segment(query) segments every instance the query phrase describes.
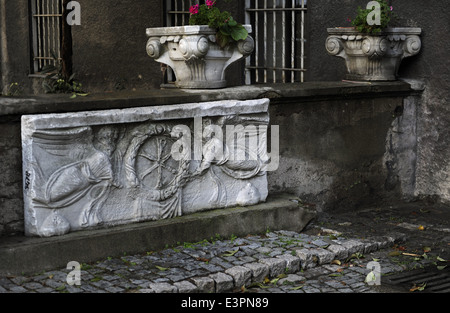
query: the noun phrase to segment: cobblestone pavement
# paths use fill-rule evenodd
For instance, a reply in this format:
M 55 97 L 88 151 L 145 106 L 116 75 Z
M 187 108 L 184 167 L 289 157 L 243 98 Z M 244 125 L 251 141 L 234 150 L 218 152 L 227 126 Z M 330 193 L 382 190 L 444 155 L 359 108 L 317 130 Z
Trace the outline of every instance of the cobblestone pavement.
M 183 243 L 158 251 L 148 251 L 139 255 L 126 255 L 110 258 L 91 264 L 81 263 L 80 284 L 72 284 L 77 277 L 69 268 L 39 273 L 32 276 L 0 277 L 0 293 L 198 293 L 220 293 L 225 292 L 248 293 L 360 293 L 410 292 L 408 289 L 421 286 L 410 286 L 403 290 L 383 284 L 384 279 L 398 272 L 425 267 L 446 267 L 450 242 L 450 231 L 447 217 L 423 208 L 419 210 L 362 210 L 357 213 L 342 212 L 335 216 L 324 215 L 312 223 L 301 233 L 286 231 L 268 231 L 262 235 L 250 235 L 240 238 L 222 238 L 218 235 L 196 243 Z M 368 268 L 369 262 L 377 262 L 381 271 L 381 276 L 373 275 L 375 267 Z M 382 285 L 366 282 L 379 277 Z M 435 222 L 420 219 L 435 216 Z M 420 212 L 419 216 L 411 213 Z
M 140 255 L 125 255 L 121 257 L 111 258 L 92 264 L 81 264 L 81 283 L 72 285 L 67 283 L 68 269 L 49 271 L 30 276 L 6 277 L 0 278 L 0 292 L 25 293 L 29 292 L 46 293 L 114 293 L 137 292 L 143 293 L 240 292 L 269 293 L 311 293 L 328 292 L 351 293 L 377 292 L 376 287 L 370 286 L 364 281 L 371 270 L 367 269 L 367 263 L 374 260 L 379 261 L 382 276 L 403 270 L 407 267 L 418 267 L 432 261 L 423 259 L 406 264 L 389 258 L 388 254 L 399 250 L 391 249 L 405 241 L 405 237 L 400 233 L 393 233 L 388 236 L 363 239 L 345 238 L 332 231 L 323 231 L 323 235 L 311 235 L 286 231 L 277 231 L 258 236 L 223 239 L 218 236 L 198 243 L 185 243 L 159 251 L 150 251 Z

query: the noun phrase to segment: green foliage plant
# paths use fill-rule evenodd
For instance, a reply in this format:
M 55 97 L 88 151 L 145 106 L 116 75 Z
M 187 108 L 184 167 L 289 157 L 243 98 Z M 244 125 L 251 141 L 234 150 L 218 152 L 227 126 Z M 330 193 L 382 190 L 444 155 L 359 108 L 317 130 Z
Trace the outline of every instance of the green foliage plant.
M 217 44 L 222 48 L 226 47 L 230 42 L 234 41 L 245 40 L 249 34 L 243 25 L 234 20 L 230 13 L 227 11 L 221 11 L 215 5 L 217 1 L 207 0 L 206 3 L 201 5 L 197 4 L 190 7 L 190 14 L 189 25 L 207 25 L 212 28 L 217 29 L 216 38 Z
M 83 96 L 89 95 L 82 90 L 82 84 L 78 82 L 74 79 L 75 75 L 76 74 L 72 74 L 69 78 L 64 76 L 62 70 L 62 65 L 60 61 L 57 57 L 54 51 L 51 51 L 52 58 L 54 59 L 54 64 L 48 64 L 42 68 L 41 73 L 46 75 L 46 76 L 42 84 L 45 93 L 50 93 L 54 94 L 59 93 L 72 93 L 72 98 L 74 98 L 78 95 Z
M 21 88 L 17 82 L 14 82 L 9 85 L 9 89 L 6 94 L 6 96 L 14 97 L 15 96 L 19 96 L 21 93 Z
M 355 18 L 350 22 L 355 28 L 358 32 L 372 34 L 376 34 L 381 33 L 383 29 L 387 28 L 391 21 L 395 18 L 395 14 L 393 12 L 393 7 L 388 4 L 387 0 L 376 0 L 380 5 L 380 24 L 369 25 L 368 20 L 368 16 L 372 13 L 373 9 L 363 9 L 359 6 L 357 10 L 357 14 Z

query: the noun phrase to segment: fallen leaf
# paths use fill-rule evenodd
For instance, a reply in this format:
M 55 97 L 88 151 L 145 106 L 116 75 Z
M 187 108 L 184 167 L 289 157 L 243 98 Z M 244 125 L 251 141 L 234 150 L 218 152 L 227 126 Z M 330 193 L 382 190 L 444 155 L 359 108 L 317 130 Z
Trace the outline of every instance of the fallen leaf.
M 340 273 L 344 271 L 344 269 L 342 268 L 340 268 L 336 270 L 338 271 L 336 272 Z
M 358 252 L 356 252 L 346 259 L 346 262 L 348 262 L 353 259 L 355 259 L 355 258 L 359 260 L 360 258 L 364 258 L 364 255 Z
M 438 256 L 437 259 L 437 260 L 442 262 L 446 262 L 447 261 Z
M 298 286 L 296 287 L 290 289 L 292 290 L 298 290 L 304 287 L 304 285 L 300 285 L 302 286 Z
M 366 276 L 365 281 L 367 283 L 371 282 L 376 281 L 376 276 L 374 272 L 372 271 Z
M 420 255 L 411 253 L 402 253 L 402 255 L 410 256 L 415 257 L 420 257 Z
M 222 255 L 226 257 L 234 256 L 234 254 L 236 254 L 239 250 L 239 248 L 233 251 L 225 251 L 228 253 L 224 254 Z
M 275 285 L 276 283 L 277 285 L 277 281 L 278 282 L 280 278 L 276 278 L 272 280 L 271 279 L 270 283 Z
M 422 230 L 421 231 L 425 230 L 425 227 L 421 225 L 418 227 L 418 230 Z
M 341 261 L 339 260 L 334 260 L 330 263 L 332 264 L 339 265 L 341 265 Z
M 426 283 L 421 283 L 423 284 L 419 285 L 414 284 L 413 286 L 410 290 L 411 292 L 418 291 L 423 291 L 425 289 L 426 285 Z
M 267 286 L 261 283 L 256 283 L 256 287 L 257 286 L 264 289 L 266 288 L 270 288 L 272 286 Z
M 197 257 L 196 260 L 201 261 L 206 263 L 210 261 L 211 260 L 203 257 Z
M 431 247 L 423 247 L 423 251 L 426 253 L 426 252 L 430 252 L 431 251 Z
M 401 255 L 401 252 L 399 251 L 393 251 L 389 253 L 389 256 L 397 256 Z
M 155 266 L 158 270 L 163 271 L 165 271 L 169 269 L 170 268 L 159 267 L 161 266 Z
M 438 271 L 439 270 L 442 270 L 446 268 L 448 266 L 446 265 L 442 266 L 437 266 Z
M 64 284 L 58 287 L 54 289 L 57 291 L 61 291 L 67 288 L 66 287 Z

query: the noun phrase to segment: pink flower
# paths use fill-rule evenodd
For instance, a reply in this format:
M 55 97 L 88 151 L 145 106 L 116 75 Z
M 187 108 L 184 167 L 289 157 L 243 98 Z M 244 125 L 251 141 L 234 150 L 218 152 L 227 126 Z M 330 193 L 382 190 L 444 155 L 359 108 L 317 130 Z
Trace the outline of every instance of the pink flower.
M 213 0 L 206 0 L 206 4 L 208 7 L 209 8 L 210 8 L 215 5 L 215 2 L 217 1 Z
M 199 4 L 197 4 L 192 6 L 191 6 L 189 10 L 191 14 L 197 14 L 199 11 Z
M 393 11 L 393 6 L 390 6 L 390 10 Z

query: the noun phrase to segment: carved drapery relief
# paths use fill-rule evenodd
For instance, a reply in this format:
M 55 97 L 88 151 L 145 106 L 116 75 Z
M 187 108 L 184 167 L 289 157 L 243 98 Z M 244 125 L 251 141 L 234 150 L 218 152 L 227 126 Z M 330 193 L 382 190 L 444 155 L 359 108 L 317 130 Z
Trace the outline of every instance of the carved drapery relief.
M 176 121 L 154 121 L 33 130 L 24 135 L 24 168 L 25 222 L 27 235 L 50 236 L 61 235 L 74 231 L 90 228 L 116 225 L 133 222 L 171 218 L 208 209 L 242 205 L 249 205 L 264 201 L 267 196 L 267 179 L 262 165 L 267 161 L 259 150 L 264 150 L 268 118 L 266 114 L 256 119 L 251 114 L 245 115 L 207 118 L 202 121 L 200 158 L 195 159 L 194 153 L 196 146 L 194 128 L 192 119 Z M 227 129 L 230 125 L 234 131 L 231 138 L 227 138 Z M 235 155 L 244 155 L 245 159 L 238 159 Z M 252 141 L 256 146 L 248 145 Z

